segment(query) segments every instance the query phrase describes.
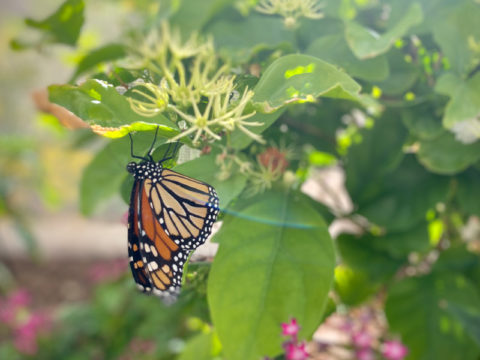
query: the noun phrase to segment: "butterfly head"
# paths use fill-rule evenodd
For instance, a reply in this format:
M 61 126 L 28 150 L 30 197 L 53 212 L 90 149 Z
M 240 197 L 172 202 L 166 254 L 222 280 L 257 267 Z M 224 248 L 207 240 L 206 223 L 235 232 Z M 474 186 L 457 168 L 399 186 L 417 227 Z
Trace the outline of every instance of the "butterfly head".
M 133 162 L 131 162 L 127 164 L 126 168 L 129 173 L 134 174 L 135 174 L 137 167 L 137 163 Z
M 159 163 L 155 163 L 150 161 L 144 161 L 139 163 L 132 162 L 128 163 L 126 168 L 128 172 L 132 174 L 136 179 L 141 179 L 152 178 L 156 177 L 160 175 L 162 170 L 163 170 L 163 166 Z

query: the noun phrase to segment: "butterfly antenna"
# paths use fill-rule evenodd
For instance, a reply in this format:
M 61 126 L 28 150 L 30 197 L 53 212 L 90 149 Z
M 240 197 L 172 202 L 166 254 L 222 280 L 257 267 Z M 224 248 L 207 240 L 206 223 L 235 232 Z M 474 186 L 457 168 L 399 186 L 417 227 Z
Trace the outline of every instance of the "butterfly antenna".
M 140 159 L 143 160 L 148 160 L 143 157 L 138 156 L 134 155 L 133 150 L 133 138 L 131 134 L 132 133 L 128 133 L 130 140 L 131 157 L 134 158 Z
M 174 148 L 171 156 L 168 156 L 169 151 L 170 152 L 172 142 L 171 144 L 170 142 L 166 152 L 165 153 L 164 158 L 159 162 L 164 162 L 170 160 L 174 158 L 180 144 L 180 142 L 176 142 L 174 146 Z
M 153 149 L 157 139 L 158 132 L 159 126 L 157 126 L 155 133 L 154 138 L 147 155 L 148 155 L 148 157 L 152 162 L 154 161 L 152 155 Z
M 178 151 L 180 146 L 180 142 L 176 142 L 173 152 L 172 157 L 174 157 L 177 152 Z

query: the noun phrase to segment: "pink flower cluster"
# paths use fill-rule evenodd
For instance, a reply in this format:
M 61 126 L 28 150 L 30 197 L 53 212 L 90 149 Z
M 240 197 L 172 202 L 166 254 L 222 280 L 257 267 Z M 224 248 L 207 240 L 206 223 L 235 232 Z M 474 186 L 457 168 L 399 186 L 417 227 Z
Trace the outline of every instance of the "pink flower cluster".
M 95 283 L 99 283 L 107 281 L 112 281 L 117 279 L 127 271 L 128 263 L 126 259 L 117 259 L 110 261 L 104 261 L 100 263 L 93 265 L 89 270 L 88 275 L 91 280 Z
M 31 302 L 30 294 L 26 290 L 20 289 L 11 293 L 5 298 L 0 297 L 0 327 L 5 327 L 7 334 L 13 338 L 13 343 L 17 350 L 22 353 L 32 355 L 36 353 L 38 349 L 38 338 L 50 329 L 51 325 L 51 321 L 46 315 L 38 312 L 33 312 L 27 308 Z
M 341 343 L 342 347 L 347 346 L 349 351 L 355 360 L 403 360 L 408 354 L 408 348 L 398 340 L 386 340 L 378 330 L 378 325 L 373 327 L 369 324 L 375 319 L 371 314 L 367 316 L 360 317 L 360 324 L 355 324 L 349 320 L 340 324 L 338 328 L 345 335 L 351 339 L 345 343 Z M 283 343 L 286 360 L 306 360 L 310 357 L 306 349 L 306 341 L 298 342 L 298 334 L 300 327 L 296 319 L 293 318 L 288 322 L 281 324 L 282 330 L 282 335 L 288 339 Z M 317 349 L 323 351 L 335 350 L 331 346 L 335 347 L 336 343 L 319 343 Z M 270 360 L 267 356 L 264 360 Z
M 282 335 L 288 337 L 288 340 L 284 342 L 283 347 L 285 351 L 285 356 L 287 360 L 307 360 L 309 355 L 305 348 L 306 346 L 305 340 L 299 343 L 297 335 L 300 329 L 296 319 L 292 318 L 289 322 L 281 324 L 282 330 Z
M 376 339 L 368 332 L 366 328 L 363 328 L 359 331 L 352 333 L 351 338 L 355 351 L 356 358 L 359 360 L 373 360 L 377 359 L 375 352 L 375 345 Z M 397 340 L 387 340 L 382 343 L 380 347 L 381 353 L 384 359 L 389 360 L 403 360 L 408 353 L 407 347 Z

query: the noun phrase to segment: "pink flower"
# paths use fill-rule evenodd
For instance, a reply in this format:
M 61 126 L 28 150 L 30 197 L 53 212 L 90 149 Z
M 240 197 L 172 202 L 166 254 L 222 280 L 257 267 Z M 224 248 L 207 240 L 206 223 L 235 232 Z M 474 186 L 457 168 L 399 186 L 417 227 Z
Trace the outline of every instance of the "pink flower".
M 37 349 L 37 339 L 40 332 L 45 331 L 50 327 L 50 319 L 44 315 L 37 313 L 32 313 L 26 322 L 20 325 L 15 329 L 14 338 L 14 345 L 20 352 L 31 355 L 36 353 Z
M 25 289 L 19 289 L 9 294 L 10 295 L 5 299 L 0 299 L 0 322 L 7 324 L 14 325 L 17 314 L 17 310 L 20 308 L 24 308 L 30 304 L 31 298 L 29 294 Z
M 402 360 L 408 353 L 408 348 L 398 341 L 387 341 L 383 344 L 382 349 L 382 353 L 384 357 L 390 360 Z
M 282 328 L 282 335 L 285 336 L 291 336 L 296 337 L 296 336 L 300 329 L 300 327 L 297 323 L 296 319 L 294 318 L 292 318 L 289 323 L 283 323 L 281 324 Z
M 353 342 L 356 347 L 361 348 L 367 348 L 372 346 L 373 340 L 370 334 L 364 330 L 361 331 L 353 334 L 352 339 Z
M 299 344 L 294 343 L 290 342 L 286 342 L 284 346 L 286 357 L 287 360 L 307 360 L 309 355 L 305 349 L 306 344 L 303 342 Z
M 127 269 L 128 264 L 126 259 L 119 259 L 108 262 L 104 262 L 92 265 L 88 272 L 88 275 L 91 280 L 96 283 L 115 280 L 125 273 Z
M 11 305 L 13 308 L 25 307 L 29 305 L 31 300 L 31 297 L 27 290 L 23 289 L 19 289 L 10 294 L 8 301 Z
M 357 360 L 375 360 L 375 355 L 371 349 L 367 348 L 364 348 L 360 349 L 355 352 Z

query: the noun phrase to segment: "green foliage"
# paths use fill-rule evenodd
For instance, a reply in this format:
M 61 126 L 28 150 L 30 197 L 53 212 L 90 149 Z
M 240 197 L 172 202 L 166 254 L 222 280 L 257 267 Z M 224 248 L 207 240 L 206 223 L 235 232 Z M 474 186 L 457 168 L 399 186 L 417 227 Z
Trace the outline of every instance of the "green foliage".
M 80 86 L 64 85 L 51 85 L 49 88 L 50 100 L 58 104 L 63 106 L 95 128 L 97 132 L 109 137 L 116 138 L 124 136 L 131 131 L 147 131 L 159 128 L 159 134 L 163 136 L 170 137 L 179 133 L 174 123 L 160 114 L 148 119 L 148 121 L 142 116 L 132 110 L 126 98 L 118 93 L 112 85 L 101 80 L 93 79 L 87 81 Z
M 30 44 L 24 40 L 18 39 L 12 40 L 11 45 L 13 49 L 20 50 L 27 48 L 34 45 L 41 45 L 49 43 L 54 43 L 70 45 L 75 45 L 80 34 L 81 29 L 84 22 L 84 0 L 67 0 L 51 15 L 43 20 L 36 20 L 29 18 L 25 19 L 25 24 L 30 28 L 38 30 L 42 35 L 42 39 L 36 44 Z
M 72 84 L 49 86 L 50 100 L 79 116 L 97 133 L 113 139 L 99 150 L 85 171 L 81 185 L 81 210 L 89 215 L 108 198 L 120 192 L 127 201 L 132 181 L 124 167 L 131 159 L 127 133 L 134 131 L 135 154 L 146 154 L 157 126 L 160 132 L 155 157 L 161 153 L 167 140 L 182 141 L 183 149 L 196 148 L 201 155 L 174 166 L 175 170 L 213 185 L 219 193 L 223 224 L 215 239 L 220 247 L 211 265 L 211 276 L 197 277 L 198 285 L 184 296 L 208 297 L 208 310 L 200 315 L 206 326 L 189 339 L 180 359 L 201 358 L 255 359 L 281 354 L 280 324 L 295 316 L 302 328 L 301 337 L 310 337 L 323 318 L 329 290 L 336 293 L 328 311 L 339 305 L 358 306 L 377 294 L 387 293 L 386 312 L 390 328 L 410 349 L 409 359 L 475 359 L 479 357 L 480 269 L 478 258 L 478 234 L 469 234 L 468 227 L 480 214 L 480 44 L 478 0 L 325 1 L 322 19 L 270 16 L 257 12 L 252 2 L 220 0 L 163 2 L 160 7 L 147 0 L 136 11 L 145 21 L 137 28 L 126 28 L 122 37 L 83 56 L 73 73 Z M 95 331 L 84 336 L 93 344 L 85 350 L 92 358 L 102 347 L 92 334 L 120 332 L 120 340 L 102 338 L 110 358 L 119 355 L 132 334 L 155 334 L 159 349 L 173 336 L 186 336 L 175 327 L 163 333 L 151 325 L 141 329 L 130 327 L 135 315 L 150 324 L 140 305 L 124 304 L 126 291 L 119 297 L 102 296 Z M 345 171 L 346 187 L 354 205 L 350 214 L 340 208 L 325 216 L 325 208 L 297 191 L 316 167 L 339 166 Z M 59 10 L 42 22 L 28 22 L 60 43 L 75 44 L 83 18 L 80 1 L 66 1 Z M 193 311 L 194 306 L 181 300 L 171 311 L 150 300 L 139 300 L 160 324 Z M 345 218 L 358 226 L 356 235 L 340 234 L 334 251 L 324 219 Z M 72 20 L 65 23 L 63 12 L 70 6 Z M 87 78 L 79 84 L 73 83 L 80 76 Z M 146 15 L 150 4 L 155 11 Z M 335 265 L 335 285 L 331 290 Z
M 458 274 L 432 274 L 425 276 L 405 279 L 393 285 L 386 303 L 386 312 L 390 325 L 394 331 L 400 332 L 410 348 L 412 359 L 477 359 L 480 351 L 474 344 L 472 338 L 464 324 L 465 316 L 459 316 L 458 312 L 452 309 L 467 309 L 474 308 L 478 310 L 479 297 L 478 290 L 466 279 Z
M 423 17 L 421 6 L 417 3 L 413 3 L 408 9 L 404 16 L 395 24 L 389 28 L 386 29 L 386 32 L 380 35 L 370 28 L 364 27 L 353 21 L 346 23 L 345 33 L 345 37 L 350 47 L 355 55 L 358 59 L 364 59 L 373 58 L 388 51 L 395 41 L 405 35 L 410 28 L 418 24 L 422 21 Z
M 85 55 L 79 63 L 73 76 L 72 81 L 79 77 L 82 74 L 92 69 L 96 65 L 113 60 L 124 57 L 126 54 L 126 50 L 124 44 L 109 44 L 91 51 L 89 54 Z
M 226 356 L 231 359 L 255 359 L 265 355 L 274 356 L 281 352 L 281 339 L 278 335 L 278 325 L 293 315 L 302 325 L 301 337 L 311 336 L 320 322 L 330 286 L 333 272 L 334 258 L 333 247 L 323 220 L 308 204 L 300 194 L 275 191 L 259 196 L 253 203 L 241 210 L 239 215 L 230 216 L 214 239 L 221 244 L 212 268 L 209 281 L 208 296 L 212 317 Z

